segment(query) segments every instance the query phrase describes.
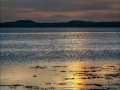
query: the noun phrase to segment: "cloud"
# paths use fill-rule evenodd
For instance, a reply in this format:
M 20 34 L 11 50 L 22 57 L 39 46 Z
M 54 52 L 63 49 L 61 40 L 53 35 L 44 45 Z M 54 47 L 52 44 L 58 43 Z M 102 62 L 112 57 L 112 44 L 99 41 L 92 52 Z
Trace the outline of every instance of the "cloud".
M 85 10 L 96 10 L 111 9 L 110 5 L 111 7 L 111 5 L 119 3 L 119 1 L 117 0 L 96 0 L 98 1 L 94 0 L 89 0 L 91 1 L 87 0 L 16 0 L 18 1 L 14 0 L 2 0 L 2 6 L 5 7 L 22 8 L 20 7 L 29 8 L 34 8 L 35 10 L 44 11 L 61 11 L 59 12 L 64 11 L 76 11 L 80 10 L 78 11 Z
M 118 0 L 1 0 L 1 15 L 2 21 L 8 21 L 20 19 L 26 19 L 37 20 L 41 21 L 52 22 L 56 20 L 59 21 L 61 20 L 62 21 L 76 19 L 83 19 L 96 20 L 100 20 L 102 19 L 104 21 L 111 20 L 113 21 L 120 20 L 120 13 L 118 13 L 120 9 L 120 1 Z M 100 17 L 100 19 L 97 18 Z

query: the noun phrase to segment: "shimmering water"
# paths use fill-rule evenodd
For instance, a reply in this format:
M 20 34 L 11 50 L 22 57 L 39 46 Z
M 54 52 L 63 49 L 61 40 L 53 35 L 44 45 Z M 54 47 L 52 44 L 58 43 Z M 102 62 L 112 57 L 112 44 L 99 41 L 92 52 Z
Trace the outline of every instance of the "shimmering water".
M 31 33 L 27 28 L 27 32 L 22 29 L 22 32 L 18 31 L 20 29 L 11 29 L 7 28 L 9 29 L 2 29 L 1 33 L 0 34 L 0 42 L 1 48 L 0 46 L 1 52 L 0 56 L 1 70 L 1 80 L 0 78 L 1 86 L 2 90 L 7 90 L 11 89 L 24 90 L 30 89 L 34 90 L 38 89 L 39 90 L 53 90 L 51 89 L 58 90 L 96 90 L 94 89 L 101 90 L 119 90 L 120 88 L 120 82 L 119 84 L 120 78 L 120 32 L 64 32 L 39 32 L 40 29 L 30 29 Z

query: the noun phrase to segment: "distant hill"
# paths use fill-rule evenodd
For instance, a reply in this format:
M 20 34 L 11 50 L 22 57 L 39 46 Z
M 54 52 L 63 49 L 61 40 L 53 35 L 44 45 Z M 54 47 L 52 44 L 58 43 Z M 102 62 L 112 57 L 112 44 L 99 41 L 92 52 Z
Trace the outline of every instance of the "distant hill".
M 73 28 L 77 27 L 75 28 L 84 27 L 82 28 L 86 27 L 84 28 L 91 27 L 120 27 L 120 22 L 100 22 L 86 21 L 72 20 L 74 21 L 65 22 L 51 23 L 40 23 L 29 20 L 17 20 L 19 21 L 12 22 L 8 22 L 0 23 L 0 27 L 40 27 L 38 28 L 43 27 L 66 27 L 64 28 L 71 27 L 75 27 Z

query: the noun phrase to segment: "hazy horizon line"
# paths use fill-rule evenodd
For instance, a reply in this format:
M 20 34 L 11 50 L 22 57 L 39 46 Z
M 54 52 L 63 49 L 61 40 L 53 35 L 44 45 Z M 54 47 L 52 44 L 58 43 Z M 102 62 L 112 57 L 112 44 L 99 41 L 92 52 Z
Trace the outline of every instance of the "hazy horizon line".
M 98 21 L 92 20 L 73 20 L 63 21 L 59 21 L 47 22 L 42 22 L 33 20 L 27 19 L 17 19 L 19 20 L 6 21 L 0 21 L 0 23 L 12 22 L 21 21 L 32 21 L 38 23 L 56 23 L 65 22 L 78 21 L 91 22 L 120 22 L 120 21 L 100 21 L 96 20 Z

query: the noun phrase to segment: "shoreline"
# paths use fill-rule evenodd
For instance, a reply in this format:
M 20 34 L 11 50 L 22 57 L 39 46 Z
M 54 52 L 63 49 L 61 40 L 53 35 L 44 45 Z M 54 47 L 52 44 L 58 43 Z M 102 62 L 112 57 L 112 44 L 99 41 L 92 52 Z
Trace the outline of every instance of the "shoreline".
M 24 65 L 8 66 L 2 67 L 1 76 L 1 82 L 0 87 L 4 90 L 8 89 L 6 90 L 17 90 L 21 89 L 23 90 L 30 89 L 35 90 L 33 89 L 42 90 L 61 90 L 72 89 L 70 90 L 86 89 L 90 90 L 93 89 L 108 90 L 108 88 L 111 89 L 119 90 L 119 77 L 120 73 L 119 70 L 120 70 L 118 62 L 114 61 L 115 62 L 110 61 L 112 62 L 106 61 L 108 62 L 101 61 L 97 61 L 99 62 L 74 62 L 58 63 L 54 62 L 50 63 L 40 63 L 29 65 Z

